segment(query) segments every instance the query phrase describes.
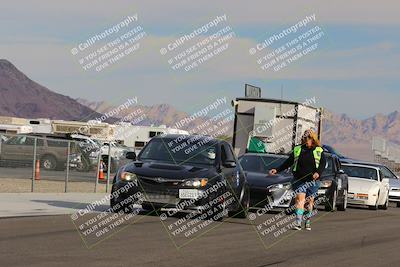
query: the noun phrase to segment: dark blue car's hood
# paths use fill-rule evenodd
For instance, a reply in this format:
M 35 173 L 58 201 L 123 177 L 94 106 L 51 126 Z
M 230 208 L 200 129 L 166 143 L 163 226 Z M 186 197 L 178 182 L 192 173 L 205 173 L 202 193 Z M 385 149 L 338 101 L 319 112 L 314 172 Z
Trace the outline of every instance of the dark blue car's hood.
M 125 171 L 134 173 L 139 176 L 155 177 L 159 177 L 175 179 L 200 178 L 213 178 L 216 174 L 216 168 L 213 166 L 205 165 L 187 164 L 177 165 L 170 163 L 166 163 L 151 161 L 143 161 L 140 164 L 133 162 L 126 165 L 122 168 Z
M 276 175 L 272 176 L 269 175 L 264 173 L 248 172 L 246 172 L 247 176 L 247 180 L 251 188 L 252 187 L 261 187 L 265 188 L 271 185 L 276 184 L 281 184 L 290 182 L 293 178 L 292 174 L 290 173 L 280 173 Z

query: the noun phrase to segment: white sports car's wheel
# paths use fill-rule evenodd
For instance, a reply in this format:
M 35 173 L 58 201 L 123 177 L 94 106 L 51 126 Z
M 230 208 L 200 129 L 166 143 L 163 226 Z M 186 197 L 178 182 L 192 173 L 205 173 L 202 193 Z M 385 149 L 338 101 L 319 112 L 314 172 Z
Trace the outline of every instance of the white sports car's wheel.
M 387 197 L 384 205 L 379 206 L 380 209 L 387 210 L 389 205 L 389 198 L 387 193 Z
M 380 195 L 378 192 L 378 197 L 377 197 L 375 205 L 371 206 L 369 206 L 369 209 L 373 210 L 377 210 L 379 206 L 378 203 L 379 199 L 379 195 Z

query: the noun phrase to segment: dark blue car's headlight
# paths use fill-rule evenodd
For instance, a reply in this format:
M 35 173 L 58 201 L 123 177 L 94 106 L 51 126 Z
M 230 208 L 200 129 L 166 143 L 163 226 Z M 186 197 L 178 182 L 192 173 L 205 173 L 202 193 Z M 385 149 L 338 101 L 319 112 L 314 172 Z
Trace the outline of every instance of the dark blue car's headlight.
M 267 187 L 267 188 L 270 192 L 274 192 L 284 190 L 289 190 L 291 188 L 291 184 L 290 183 L 286 183 L 284 184 L 275 184 Z

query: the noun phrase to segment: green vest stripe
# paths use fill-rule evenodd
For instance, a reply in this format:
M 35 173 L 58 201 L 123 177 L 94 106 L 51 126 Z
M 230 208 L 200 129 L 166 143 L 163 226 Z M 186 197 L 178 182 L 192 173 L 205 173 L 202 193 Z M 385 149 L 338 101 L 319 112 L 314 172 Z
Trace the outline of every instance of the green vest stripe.
M 298 170 L 297 169 L 298 160 L 302 150 L 301 145 L 297 145 L 299 146 L 295 146 L 293 150 L 294 156 L 293 172 L 294 171 Z M 313 155 L 315 160 L 316 168 L 318 168 L 320 163 L 321 157 L 323 150 L 324 149 L 320 147 L 316 147 L 313 151 Z

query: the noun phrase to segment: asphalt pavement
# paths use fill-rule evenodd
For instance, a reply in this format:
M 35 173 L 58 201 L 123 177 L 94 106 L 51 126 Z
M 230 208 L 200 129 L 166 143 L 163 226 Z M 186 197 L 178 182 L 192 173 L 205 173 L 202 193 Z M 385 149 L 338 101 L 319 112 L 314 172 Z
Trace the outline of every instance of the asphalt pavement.
M 313 223 L 313 231 L 289 231 L 283 236 L 268 241 L 261 236 L 253 222 L 248 219 L 226 219 L 222 222 L 214 222 L 205 233 L 184 243 L 180 243 L 169 231 L 169 226 L 179 221 L 180 217 L 169 217 L 163 221 L 157 215 L 146 215 L 142 212 L 132 220 L 124 222 L 115 233 L 104 238 L 100 238 L 97 243 L 88 244 L 71 215 L 4 218 L 0 219 L 0 261 L 2 266 L 178 266 L 359 266 L 398 266 L 400 261 L 400 208 L 392 207 L 387 210 L 372 211 L 367 209 L 352 208 L 344 212 L 327 213 L 320 211 Z M 271 213 L 260 216 L 261 219 L 273 218 L 276 214 Z M 84 215 L 98 216 L 99 212 Z M 61 201 L 51 205 L 63 205 Z

